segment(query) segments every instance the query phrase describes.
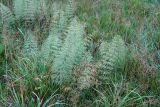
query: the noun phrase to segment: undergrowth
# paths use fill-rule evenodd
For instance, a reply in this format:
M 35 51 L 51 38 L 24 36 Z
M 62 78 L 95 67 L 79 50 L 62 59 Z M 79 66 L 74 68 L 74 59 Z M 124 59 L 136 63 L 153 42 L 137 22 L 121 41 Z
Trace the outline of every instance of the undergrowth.
M 159 11 L 160 7 L 160 2 L 156 0 L 75 0 L 1 0 L 0 5 L 0 88 L 0 106 L 5 107 L 78 107 L 159 107 L 160 103 L 160 20 L 160 15 Z

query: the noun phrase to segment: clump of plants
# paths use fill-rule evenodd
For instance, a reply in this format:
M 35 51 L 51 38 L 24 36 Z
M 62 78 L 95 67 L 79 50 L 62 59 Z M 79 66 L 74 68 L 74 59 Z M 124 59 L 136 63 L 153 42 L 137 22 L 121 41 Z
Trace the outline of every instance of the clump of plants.
M 94 2 L 88 1 L 87 7 L 81 10 L 79 3 L 85 3 L 83 0 L 79 2 L 72 0 L 65 1 L 35 0 L 15 0 L 10 3 L 11 7 L 7 7 L 4 3 L 0 3 L 0 53 L 0 74 L 2 75 L 0 78 L 1 83 L 0 84 L 0 106 L 32 107 L 36 106 L 40 107 L 63 106 L 95 106 L 99 107 L 103 106 L 108 107 L 125 107 L 154 105 L 158 105 L 158 95 L 144 93 L 151 88 L 153 93 L 159 94 L 158 91 L 158 77 L 156 72 L 159 68 L 158 60 L 154 61 L 154 57 L 159 58 L 159 53 L 157 52 L 151 57 L 149 53 L 153 53 L 157 50 L 151 46 L 157 46 L 159 45 L 157 41 L 158 37 L 151 38 L 154 44 L 147 42 L 151 39 L 147 36 L 143 35 L 144 39 L 136 37 L 137 41 L 134 44 L 130 37 L 131 35 L 126 39 L 126 35 L 118 35 L 123 33 L 123 29 L 126 33 L 131 34 L 133 28 L 136 32 L 135 27 L 128 24 L 124 27 L 117 19 L 110 14 L 105 13 L 103 8 L 101 8 L 104 13 L 102 17 L 101 12 L 99 18 L 96 20 L 100 20 L 100 25 L 95 26 L 92 26 L 88 24 L 96 24 L 96 21 L 92 22 L 92 18 L 87 17 L 87 24 L 84 24 L 84 20 L 90 9 L 89 5 L 93 6 L 93 11 L 99 10 L 98 6 L 106 7 L 102 3 L 114 4 L 112 1 L 108 1 L 103 0 Z M 110 27 L 106 24 L 111 24 L 112 20 L 117 27 L 111 26 L 112 27 L 110 32 L 112 36 L 108 35 L 104 37 L 105 33 L 104 28 Z M 134 0 L 133 2 L 135 7 L 140 5 L 138 1 Z M 117 14 L 112 9 L 107 12 L 113 13 L 116 17 Z M 86 15 L 80 13 L 82 11 L 86 11 Z M 122 5 L 115 4 L 117 8 L 118 8 Z M 142 13 L 142 17 L 146 15 L 148 13 Z M 128 20 L 126 19 L 122 19 L 119 15 L 119 20 Z M 154 104 L 151 103 L 150 100 L 155 100 Z M 120 33 L 116 33 L 114 33 L 120 29 Z M 135 82 L 129 82 L 135 78 Z M 96 28 L 100 26 L 101 31 Z M 142 86 L 141 83 L 143 83 L 147 86 Z M 124 4 L 126 9 L 128 5 Z M 134 14 L 127 12 L 127 14 Z M 144 27 L 143 31 L 146 32 Z M 146 29 L 150 29 L 147 26 Z M 153 32 L 150 34 L 154 35 Z

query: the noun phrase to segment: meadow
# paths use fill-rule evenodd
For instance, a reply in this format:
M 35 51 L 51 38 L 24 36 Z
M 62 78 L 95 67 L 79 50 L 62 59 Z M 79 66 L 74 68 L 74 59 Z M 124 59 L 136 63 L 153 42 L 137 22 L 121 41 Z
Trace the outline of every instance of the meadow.
M 160 107 L 160 0 L 0 0 L 0 107 Z

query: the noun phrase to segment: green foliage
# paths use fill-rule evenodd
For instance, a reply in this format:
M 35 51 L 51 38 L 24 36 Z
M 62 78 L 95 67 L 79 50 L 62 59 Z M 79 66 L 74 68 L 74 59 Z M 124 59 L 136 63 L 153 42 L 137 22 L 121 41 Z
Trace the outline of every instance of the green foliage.
M 28 107 L 36 106 L 40 107 L 51 106 L 73 106 L 113 107 L 151 106 L 155 107 L 159 105 L 160 93 L 159 79 L 160 61 L 160 38 L 159 34 L 160 24 L 160 15 L 158 11 L 160 7 L 158 0 L 82 0 L 80 1 L 72 0 L 1 0 L 0 7 L 0 90 L 0 106 L 30 106 Z M 58 93 L 56 96 L 54 92 Z
M 27 31 L 25 35 L 24 36 L 24 43 L 23 47 L 22 52 L 25 58 L 26 57 L 33 57 L 33 58 L 37 56 L 38 56 L 38 51 L 39 53 L 38 48 L 38 46 L 36 45 L 38 45 L 36 40 L 35 39 L 34 35 L 33 35 L 32 31 Z
M 126 49 L 123 39 L 119 36 L 115 36 L 112 41 L 113 42 L 107 43 L 105 43 L 105 42 L 101 44 L 100 51 L 100 53 L 102 57 L 101 59 L 102 59 L 100 63 L 100 67 L 105 70 L 107 71 L 105 72 L 111 71 L 116 68 L 121 68 L 122 64 L 121 66 L 122 62 L 124 65 L 125 59 L 126 50 L 125 47 Z
M 71 9 L 72 4 L 68 4 L 70 5 L 67 5 L 65 12 L 61 10 L 54 11 L 51 24 L 50 32 L 48 37 L 42 45 L 41 53 L 43 58 L 48 61 L 51 62 L 52 62 L 55 57 L 58 53 L 62 44 L 64 37 L 63 38 L 64 32 L 65 30 L 69 21 L 69 18 L 71 18 L 73 13 L 73 11 Z M 68 2 L 71 3 L 73 2 Z
M 76 19 L 73 19 L 73 20 L 67 30 L 66 36 L 67 36 L 64 43 L 62 48 L 59 50 L 61 50 L 54 60 L 53 67 L 52 65 L 53 74 L 52 78 L 54 82 L 61 85 L 62 84 L 72 80 L 72 68 L 76 65 L 80 63 L 83 57 L 83 54 L 85 50 L 83 37 L 84 31 L 84 29 L 82 25 L 78 23 Z
M 75 0 L 68 0 L 68 3 L 65 10 L 65 15 L 66 13 L 67 18 L 69 18 L 73 17 L 75 7 L 74 9 L 74 2 L 73 1 Z
M 31 24 L 30 28 L 31 26 L 32 28 L 35 22 L 36 24 L 36 19 L 39 18 L 39 20 L 42 20 L 44 17 L 49 15 L 48 12 L 46 4 L 47 3 L 43 0 L 15 0 L 13 1 L 14 7 L 14 12 L 16 19 L 19 24 L 22 24 L 20 23 L 21 21 L 26 23 L 23 23 L 23 27 L 24 25 L 27 26 Z
M 15 14 L 17 18 L 22 18 L 26 20 L 27 21 L 34 20 L 35 19 L 35 15 L 37 8 L 36 10 L 37 5 L 36 0 L 15 0 L 14 3 L 14 8 Z
M 14 18 L 12 13 L 9 8 L 4 5 L 1 3 L 0 4 L 0 12 L 2 23 L 5 23 L 3 24 L 7 25 L 14 21 Z
M 14 0 L 14 13 L 17 19 L 19 19 L 23 17 L 24 7 L 23 8 L 24 2 L 24 0 Z

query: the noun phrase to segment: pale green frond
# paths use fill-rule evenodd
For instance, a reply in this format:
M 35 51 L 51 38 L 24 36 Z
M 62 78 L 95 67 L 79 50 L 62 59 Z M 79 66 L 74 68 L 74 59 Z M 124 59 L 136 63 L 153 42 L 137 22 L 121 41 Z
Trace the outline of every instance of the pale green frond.
M 44 60 L 48 62 L 48 61 L 51 62 L 52 62 L 56 55 L 58 53 L 61 46 L 62 40 L 60 39 L 62 34 L 61 30 L 63 30 L 63 24 L 62 26 L 58 23 L 63 23 L 59 21 L 58 13 L 55 13 L 54 17 L 53 17 L 51 29 L 49 33 L 49 35 L 47 39 L 46 39 L 42 45 L 41 51 L 41 55 Z
M 36 1 L 37 0 L 15 0 L 14 3 L 14 11 L 17 19 L 18 17 L 18 19 L 21 18 L 27 21 L 31 21 L 35 20 L 35 16 L 37 11 L 37 7 L 38 5 Z
M 0 4 L 0 11 L 1 19 L 3 24 L 7 25 L 14 21 L 14 18 L 12 13 L 9 8 L 4 5 L 1 3 Z
M 67 20 L 65 16 L 64 18 L 64 11 L 58 10 L 60 11 L 56 11 L 53 16 L 51 26 L 51 31 L 49 32 L 53 33 L 58 32 L 58 33 L 62 33 L 63 30 L 64 32 L 64 27 L 65 27 L 67 22 L 65 21 Z
M 73 17 L 74 11 L 74 0 L 68 0 L 66 7 L 65 12 L 66 17 L 69 18 Z
M 24 19 L 27 21 L 34 20 L 36 17 L 36 15 L 40 16 L 38 15 L 42 16 L 47 14 L 47 9 L 46 2 L 43 0 L 14 0 L 14 12 L 17 19 L 23 18 Z
M 65 29 L 67 28 L 68 24 L 68 15 L 66 17 L 66 14 L 68 14 L 67 12 L 59 9 L 58 11 L 56 7 L 55 6 L 55 10 L 53 12 L 53 16 L 52 18 L 50 31 L 49 36 L 45 41 L 43 45 L 42 46 L 42 54 L 45 59 L 50 59 L 52 62 L 54 58 L 58 52 L 57 52 L 60 48 L 62 44 L 64 37 L 63 37 Z M 70 8 L 66 9 L 69 10 L 69 9 Z M 50 57 L 51 55 L 51 59 Z
M 16 18 L 19 19 L 25 17 L 23 16 L 24 14 L 24 7 L 25 1 L 23 0 L 14 0 L 13 4 L 14 2 L 13 6 L 14 4 L 14 13 Z
M 60 51 L 58 56 L 54 59 L 54 62 L 52 68 L 53 73 L 52 76 L 52 80 L 56 83 L 61 85 L 61 84 L 69 82 L 71 79 L 72 81 L 72 67 L 73 69 L 74 65 L 79 64 L 82 60 L 84 51 L 85 51 L 83 36 L 84 32 L 84 29 L 82 25 L 78 23 L 76 19 L 74 19 L 71 23 L 71 24 L 68 28 L 66 35 L 67 36 L 65 40 L 64 44 Z
M 38 56 L 38 51 L 37 42 L 34 36 L 32 31 L 27 31 L 24 38 L 24 43 L 22 51 L 23 55 L 23 56 L 31 58 L 33 58 L 37 56 Z
M 117 68 L 117 63 L 119 63 L 119 64 L 124 62 L 125 56 L 126 51 L 125 46 L 123 39 L 119 36 L 115 36 L 111 42 L 109 43 L 102 43 L 100 49 L 101 56 L 102 56 L 100 64 L 101 68 L 106 70 L 107 71 L 111 71 L 116 68 Z
M 52 62 L 55 57 L 58 53 L 60 49 L 61 43 L 61 41 L 59 37 L 61 35 L 56 34 L 58 35 L 54 34 L 50 34 L 49 36 L 45 41 L 42 46 L 41 51 L 41 55 L 44 60 L 44 61 L 48 62 Z
M 36 5 L 36 0 L 24 0 L 24 19 L 27 21 L 34 20 L 35 18 L 36 9 L 37 3 Z
M 64 11 L 58 10 L 60 11 L 55 11 L 53 15 L 52 21 L 51 23 L 51 27 L 48 38 L 45 41 L 42 46 L 41 53 L 43 58 L 47 61 L 52 62 L 53 60 L 59 52 L 60 49 L 62 45 L 64 37 L 63 39 L 63 37 L 65 29 L 67 26 L 67 21 L 68 19 L 63 15 L 65 14 Z
M 83 56 L 83 62 L 92 62 L 93 61 L 93 57 L 90 52 L 85 52 Z M 85 45 L 85 47 L 86 47 L 86 46 Z

